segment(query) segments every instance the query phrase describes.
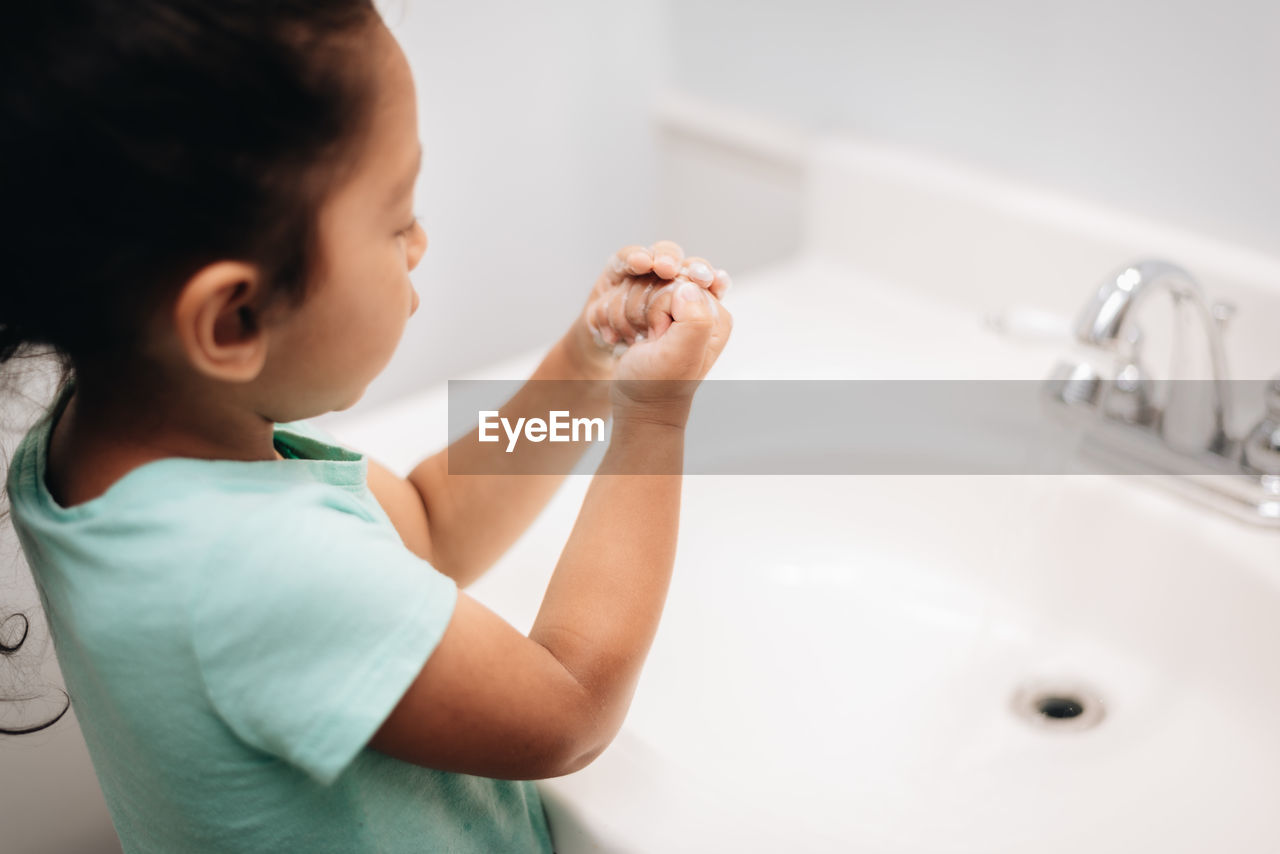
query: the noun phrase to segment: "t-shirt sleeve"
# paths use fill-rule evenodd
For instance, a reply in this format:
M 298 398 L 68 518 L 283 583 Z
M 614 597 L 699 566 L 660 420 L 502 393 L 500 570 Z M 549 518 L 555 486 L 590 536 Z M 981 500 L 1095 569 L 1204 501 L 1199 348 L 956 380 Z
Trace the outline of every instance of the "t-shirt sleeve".
M 210 556 L 193 591 L 189 609 L 193 647 L 211 702 L 224 721 L 246 743 L 291 762 L 325 785 L 332 783 L 368 741 L 397 704 L 441 639 L 456 604 L 457 584 L 403 546 L 395 530 L 325 500 L 322 489 L 297 489 L 289 501 L 261 501 Z

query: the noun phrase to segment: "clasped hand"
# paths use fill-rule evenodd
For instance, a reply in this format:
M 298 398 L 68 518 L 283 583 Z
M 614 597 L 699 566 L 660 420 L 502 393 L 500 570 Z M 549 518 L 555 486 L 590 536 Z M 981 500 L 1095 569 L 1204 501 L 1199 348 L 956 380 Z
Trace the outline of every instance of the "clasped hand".
M 720 301 L 732 284 L 728 273 L 699 257 L 685 257 L 682 247 L 670 241 L 660 241 L 649 247 L 630 245 L 609 256 L 579 319 L 581 347 L 590 350 L 588 359 L 601 367 L 601 373 L 619 380 L 700 380 L 717 358 L 729 336 L 733 319 Z M 688 282 L 688 290 L 678 290 Z

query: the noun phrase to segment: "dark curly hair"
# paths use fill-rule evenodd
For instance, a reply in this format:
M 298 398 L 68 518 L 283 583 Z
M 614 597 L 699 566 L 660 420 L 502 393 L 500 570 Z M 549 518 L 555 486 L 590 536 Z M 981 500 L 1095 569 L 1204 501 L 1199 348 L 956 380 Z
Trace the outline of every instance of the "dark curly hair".
M 317 217 L 321 202 L 346 176 L 365 137 L 373 99 L 371 76 L 357 52 L 379 16 L 370 0 L 47 0 L 8 6 L 0 33 L 0 365 L 19 355 L 53 354 L 67 383 L 80 365 L 108 363 L 130 351 L 148 317 L 201 267 L 221 259 L 238 259 L 261 268 L 270 298 L 301 304 L 318 256 Z M 26 636 L 26 616 L 0 613 L 0 655 L 11 656 Z M 54 721 L 1 733 L 32 732 Z

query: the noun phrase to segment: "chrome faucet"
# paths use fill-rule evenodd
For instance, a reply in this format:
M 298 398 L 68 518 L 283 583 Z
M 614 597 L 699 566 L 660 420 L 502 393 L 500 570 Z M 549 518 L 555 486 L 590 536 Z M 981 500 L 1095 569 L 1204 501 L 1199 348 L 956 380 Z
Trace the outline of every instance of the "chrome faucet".
M 1125 393 L 1143 371 L 1136 356 L 1142 333 L 1134 320 L 1139 307 L 1151 293 L 1165 292 L 1173 299 L 1179 319 L 1174 342 L 1176 364 L 1184 352 L 1182 315 L 1189 309 L 1202 321 L 1212 370 L 1213 396 L 1211 412 L 1213 422 L 1211 435 L 1200 441 L 1184 439 L 1188 423 L 1198 416 L 1196 401 L 1188 396 L 1189 384 L 1169 382 L 1168 398 L 1162 410 L 1148 404 L 1134 420 L 1152 426 L 1171 444 L 1192 451 L 1207 449 L 1225 455 L 1231 450 L 1226 421 L 1230 407 L 1225 354 L 1223 343 L 1223 327 L 1232 312 L 1227 304 L 1209 304 L 1201 288 L 1186 270 L 1164 261 L 1148 260 L 1130 265 L 1105 281 L 1079 315 L 1075 330 L 1077 338 L 1083 343 L 1111 351 L 1127 351 L 1127 363 L 1117 374 L 1118 389 Z M 1144 397 L 1151 386 L 1143 384 Z
M 1104 381 L 1088 363 L 1059 363 L 1046 385 L 1052 399 L 1088 424 L 1089 438 L 1081 449 L 1108 462 L 1108 470 L 1166 474 L 1161 482 L 1246 520 L 1280 527 L 1280 379 L 1273 380 L 1266 393 L 1267 413 L 1244 438 L 1234 438 L 1228 424 L 1231 407 L 1222 330 L 1234 309 L 1226 303 L 1211 304 L 1192 276 L 1179 266 L 1160 260 L 1144 260 L 1124 267 L 1100 286 L 1076 320 L 1075 335 L 1081 343 L 1118 355 L 1116 378 Z M 1137 322 L 1138 308 L 1149 300 L 1147 295 L 1164 292 L 1173 299 L 1178 324 L 1173 341 L 1175 367 L 1183 362 L 1187 352 L 1182 328 L 1188 311 L 1202 322 L 1212 373 L 1210 401 L 1206 404 L 1191 393 L 1203 384 L 1171 381 L 1163 407 L 1154 400 L 1154 386 L 1139 358 L 1143 334 Z M 1208 432 L 1194 432 L 1195 422 L 1210 422 Z

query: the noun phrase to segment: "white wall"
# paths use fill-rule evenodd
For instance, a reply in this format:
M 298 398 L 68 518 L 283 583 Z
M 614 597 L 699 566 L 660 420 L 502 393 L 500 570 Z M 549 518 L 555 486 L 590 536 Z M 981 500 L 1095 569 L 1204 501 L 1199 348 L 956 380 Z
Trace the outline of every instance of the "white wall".
M 1263 0 L 1070 0 L 968 0 L 667 0 L 672 23 L 674 84 L 694 95 L 826 130 L 846 129 L 940 153 L 1261 250 L 1280 255 L 1280 111 L 1276 109 L 1280 64 L 1280 5 Z
M 1257 0 L 1205 3 L 1188 0 L 971 0 L 644 0 L 623 5 L 565 1 L 525 5 L 488 0 L 433 9 L 421 0 L 385 0 L 386 11 L 416 70 L 427 158 L 418 196 L 432 244 L 415 278 L 424 301 L 391 365 L 357 407 L 359 411 L 559 337 L 575 314 L 604 254 L 623 243 L 671 236 L 724 265 L 768 259 L 770 241 L 789 248 L 798 241 L 789 223 L 797 184 L 716 178 L 734 164 L 716 165 L 674 138 L 654 153 L 647 106 L 662 87 L 812 131 L 848 130 L 921 149 L 1280 256 L 1280 113 L 1272 106 L 1279 74 L 1280 6 Z M 696 195 L 734 190 L 779 201 L 765 210 L 739 210 Z
M 393 360 L 357 406 L 363 411 L 410 391 L 545 343 L 548 347 L 569 329 L 610 253 L 630 242 L 650 243 L 665 236 L 653 232 L 655 161 L 647 104 L 667 72 L 672 35 L 661 26 L 659 0 L 634 0 L 623 5 L 571 0 L 524 4 L 491 0 L 438 4 L 417 0 L 386 0 L 379 4 L 414 68 L 425 157 L 416 200 L 429 238 L 429 250 L 413 277 L 422 301 Z

